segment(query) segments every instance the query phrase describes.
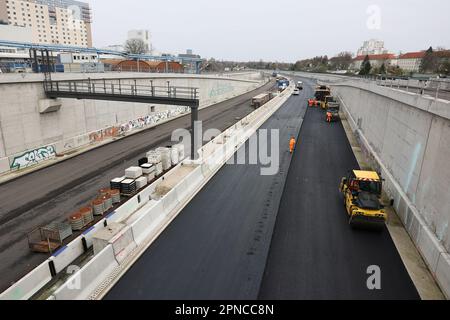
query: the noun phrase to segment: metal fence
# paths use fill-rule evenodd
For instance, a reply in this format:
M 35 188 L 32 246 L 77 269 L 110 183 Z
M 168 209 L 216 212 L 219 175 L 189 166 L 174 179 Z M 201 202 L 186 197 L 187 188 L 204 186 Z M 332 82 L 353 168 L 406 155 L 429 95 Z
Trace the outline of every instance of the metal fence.
M 138 80 L 130 80 L 128 81 L 119 79 L 115 80 L 93 80 L 89 79 L 87 80 L 53 81 L 46 81 L 44 84 L 45 91 L 51 93 L 62 93 L 100 95 L 121 96 L 137 96 L 158 98 L 181 99 L 189 99 L 194 100 L 198 99 L 198 88 L 189 87 L 171 86 L 169 81 L 167 82 L 167 86 L 155 86 L 151 79 L 148 84 L 138 84 Z

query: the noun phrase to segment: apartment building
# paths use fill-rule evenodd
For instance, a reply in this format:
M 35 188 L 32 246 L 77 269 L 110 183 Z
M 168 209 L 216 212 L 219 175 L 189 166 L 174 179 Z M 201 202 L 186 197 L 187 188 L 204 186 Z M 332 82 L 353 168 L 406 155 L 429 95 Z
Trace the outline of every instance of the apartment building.
M 0 24 L 5 24 L 18 27 L 31 28 L 31 37 L 33 43 L 46 44 L 55 44 L 85 47 L 92 47 L 91 12 L 89 4 L 72 0 L 0 0 Z

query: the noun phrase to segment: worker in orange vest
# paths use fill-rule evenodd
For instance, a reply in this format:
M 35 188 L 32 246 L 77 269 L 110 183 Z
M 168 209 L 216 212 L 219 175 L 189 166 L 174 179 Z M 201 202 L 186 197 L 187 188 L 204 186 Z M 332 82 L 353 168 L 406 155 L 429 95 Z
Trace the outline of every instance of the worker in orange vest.
M 315 107 L 318 107 L 319 105 L 319 101 L 318 100 L 314 100 Z
M 333 115 L 332 114 L 331 112 L 327 112 L 327 122 L 331 124 Z
M 294 152 L 296 144 L 296 141 L 294 137 L 292 135 L 290 142 L 290 153 L 292 154 Z
M 309 107 L 313 107 L 314 102 L 313 99 L 309 99 L 308 101 L 308 105 Z

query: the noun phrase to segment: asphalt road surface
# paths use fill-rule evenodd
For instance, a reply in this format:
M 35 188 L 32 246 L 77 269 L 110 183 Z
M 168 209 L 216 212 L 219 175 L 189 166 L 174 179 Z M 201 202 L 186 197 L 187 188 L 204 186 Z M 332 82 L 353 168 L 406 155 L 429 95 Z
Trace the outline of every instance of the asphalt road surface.
M 266 269 L 259 296 L 261 300 L 360 299 L 416 299 L 420 298 L 402 262 L 388 231 L 378 232 L 359 230 L 352 230 L 348 224 L 348 219 L 339 190 L 340 180 L 351 170 L 358 168 L 358 163 L 353 153 L 341 123 L 326 124 L 323 111 L 316 109 L 308 109 L 300 134 L 299 143 L 290 168 L 277 219 Z M 381 270 L 381 290 L 370 291 L 367 286 L 368 275 L 367 270 L 370 266 L 378 266 Z
M 261 128 L 266 129 L 279 129 L 280 139 L 280 170 L 275 176 L 261 176 L 260 165 L 225 165 L 179 215 L 120 280 L 105 298 L 109 300 L 126 299 L 155 299 L 159 300 L 178 299 L 196 300 L 225 299 L 257 299 L 281 196 L 286 179 L 286 175 L 291 159 L 289 152 L 289 140 L 292 135 L 297 136 L 306 110 L 306 96 L 312 94 L 309 88 L 300 96 L 290 98 Z M 245 148 L 248 157 L 248 142 Z
M 6 183 L 0 185 L 0 258 L 2 262 L 0 266 L 0 292 L 38 265 L 47 259 L 47 255 L 33 253 L 29 251 L 26 237 L 26 233 L 37 227 L 56 221 L 64 220 L 71 212 L 88 204 L 96 195 L 99 189 L 108 186 L 110 180 L 118 176 L 122 176 L 125 169 L 132 165 L 136 165 L 137 161 L 144 156 L 146 151 L 155 147 L 169 145 L 171 134 L 177 128 L 188 128 L 190 124 L 190 114 L 156 127 L 125 138 L 85 153 L 50 167 L 40 170 Z M 205 129 L 213 128 L 223 130 L 231 126 L 254 110 L 249 104 L 252 97 L 273 87 L 273 82 L 257 90 L 199 111 L 199 118 L 204 121 L 203 125 Z

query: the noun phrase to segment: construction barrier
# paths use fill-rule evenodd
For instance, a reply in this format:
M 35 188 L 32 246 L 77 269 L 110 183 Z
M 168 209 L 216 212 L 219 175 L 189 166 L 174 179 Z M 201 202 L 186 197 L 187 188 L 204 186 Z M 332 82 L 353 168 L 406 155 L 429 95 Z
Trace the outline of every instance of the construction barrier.
M 100 284 L 103 280 L 109 276 L 118 265 L 118 263 L 115 258 L 113 248 L 110 244 L 97 255 L 82 268 L 72 276 L 60 287 L 53 294 L 52 299 L 61 300 L 77 300 L 86 299 Z
M 113 248 L 115 258 L 120 265 L 126 258 L 137 246 L 134 241 L 133 234 L 131 227 L 128 226 L 123 229 L 109 241 Z
M 147 208 L 144 214 L 137 220 L 131 225 L 132 230 L 134 239 L 137 245 L 143 244 L 146 239 L 152 235 L 165 218 L 165 216 L 162 205 L 162 202 L 159 201 L 154 203 L 151 207 Z
M 440 257 L 437 267 L 436 274 L 436 278 L 442 289 L 445 292 L 447 299 L 450 299 L 450 255 L 446 253 L 442 253 Z
M 63 271 L 67 267 L 75 260 L 79 257 L 84 253 L 84 248 L 82 242 L 82 238 L 78 237 L 68 245 L 61 248 L 52 255 L 49 260 L 53 262 L 55 269 L 56 273 Z
M 49 261 L 47 260 L 25 276 L 25 277 L 21 279 L 12 286 L 2 293 L 0 295 L 0 300 L 26 300 L 30 298 L 35 294 L 45 285 L 52 279 L 52 277 L 49 266 Z

